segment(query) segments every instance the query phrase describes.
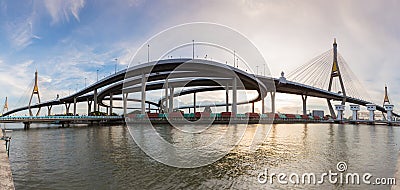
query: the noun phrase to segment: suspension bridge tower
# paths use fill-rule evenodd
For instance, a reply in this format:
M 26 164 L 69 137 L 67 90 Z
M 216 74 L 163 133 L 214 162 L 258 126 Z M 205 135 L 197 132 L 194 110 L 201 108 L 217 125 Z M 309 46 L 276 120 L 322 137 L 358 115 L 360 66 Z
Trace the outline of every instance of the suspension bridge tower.
M 388 95 L 387 87 L 385 84 L 385 91 L 383 105 L 388 104 L 390 104 L 390 101 Z
M 342 77 L 339 66 L 337 57 L 338 55 L 337 51 L 337 47 L 336 38 L 334 39 L 333 48 L 333 64 L 331 70 L 330 78 L 329 82 L 328 91 L 331 91 L 332 89 L 333 80 L 338 77 L 341 89 L 340 93 L 343 95 L 343 100 L 342 98 L 341 106 L 345 107 L 344 106 L 346 101 L 346 93 Z M 331 103 L 329 98 L 327 101 L 330 112 L 332 117 L 336 116 Z
M 36 69 L 35 74 L 35 81 L 33 91 L 32 91 L 28 107 L 30 116 L 33 116 L 32 109 L 31 111 L 31 106 L 32 100 L 34 95 L 37 95 L 38 103 L 40 103 L 40 98 L 38 84 L 38 73 Z M 39 107 L 37 112 L 36 115 L 37 116 L 39 115 L 40 111 L 41 108 Z
M 390 104 L 390 100 L 389 99 L 387 90 L 387 86 L 385 84 L 385 93 L 384 97 L 383 106 L 385 108 L 386 112 L 386 117 L 385 119 L 389 122 L 391 122 L 393 120 L 392 115 L 394 114 L 392 114 L 394 107 L 394 105 L 392 104 Z M 383 116 L 385 117 L 384 113 Z
M 6 111 L 8 111 L 8 97 L 6 97 L 5 100 L 4 107 L 3 105 L 2 113 L 0 114 L 2 114 Z

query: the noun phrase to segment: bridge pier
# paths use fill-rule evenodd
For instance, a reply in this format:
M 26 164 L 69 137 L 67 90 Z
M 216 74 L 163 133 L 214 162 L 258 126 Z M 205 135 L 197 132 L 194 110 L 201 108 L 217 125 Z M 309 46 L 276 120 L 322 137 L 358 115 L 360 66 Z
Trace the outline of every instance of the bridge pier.
M 51 114 L 52 105 L 48 106 L 47 105 L 48 112 L 48 116 L 52 115 Z
M 124 112 L 123 110 L 124 116 L 126 116 L 127 112 L 127 101 L 128 93 L 123 93 L 123 108 Z
M 164 113 L 168 113 L 169 112 L 168 103 L 169 98 L 167 97 L 169 97 L 168 94 L 168 77 L 167 79 L 166 77 L 164 86 L 165 88 L 165 102 Z
M 236 77 L 233 78 L 232 89 L 232 113 L 233 117 L 236 117 L 237 111 L 237 81 Z
M 173 112 L 173 108 L 174 104 L 173 105 L 174 92 L 174 88 L 172 87 L 170 88 L 169 103 L 169 112 Z
M 265 112 L 265 98 L 262 98 L 261 102 L 262 106 L 262 108 L 261 113 L 264 114 Z
M 226 112 L 229 112 L 229 86 L 227 83 L 226 88 Z
M 65 103 L 66 111 L 66 115 L 70 114 L 69 113 L 69 110 L 71 103 Z
M 146 97 L 146 80 L 144 72 L 143 74 L 142 72 L 141 88 L 141 114 L 145 114 L 146 112 L 146 107 L 145 103 Z
M 355 104 L 351 104 L 353 105 L 350 105 L 350 110 L 352 110 L 352 120 L 354 121 L 358 120 L 358 111 L 360 111 L 360 106 Z
M 98 109 L 97 104 L 97 89 L 95 89 L 94 92 L 94 100 L 93 98 L 94 103 L 93 108 L 94 112 L 98 111 L 97 107 Z
M 75 96 L 74 98 L 73 101 L 74 99 L 73 105 L 74 103 L 73 108 L 73 115 L 76 116 L 77 106 L 77 101 Z
M 110 104 L 109 102 L 110 105 L 109 110 L 110 114 L 108 115 L 112 115 L 113 113 L 113 93 L 110 93 L 109 97 L 110 95 Z
M 275 96 L 276 92 L 270 92 L 271 96 L 271 112 L 274 113 L 275 113 Z
M 305 95 L 301 95 L 302 99 L 303 107 L 303 115 L 307 115 L 307 106 L 306 108 L 307 104 L 307 97 L 309 96 Z
M 87 115 L 89 116 L 91 112 L 91 108 L 92 102 L 93 101 L 87 100 L 88 107 L 88 111 Z
M 394 106 L 395 105 L 387 104 L 385 105 L 384 106 L 385 110 L 387 111 L 387 120 L 388 122 L 392 122 L 392 113 Z
M 369 112 L 369 121 L 372 122 L 375 120 L 374 113 L 374 112 L 376 109 L 376 105 L 374 104 L 366 104 L 367 108 L 367 109 Z
M 343 113 L 345 109 L 345 106 L 340 104 L 341 105 L 335 105 L 335 109 L 337 110 L 337 117 L 336 119 L 340 121 L 344 120 L 343 119 Z
M 30 122 L 23 122 L 24 126 L 24 130 L 29 130 L 30 128 Z

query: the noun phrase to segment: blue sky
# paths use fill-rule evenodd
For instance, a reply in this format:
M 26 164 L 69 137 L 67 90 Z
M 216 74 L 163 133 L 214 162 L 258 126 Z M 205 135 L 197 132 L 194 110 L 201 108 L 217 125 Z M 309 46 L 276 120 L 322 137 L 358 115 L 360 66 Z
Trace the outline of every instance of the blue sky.
M 338 38 L 339 50 L 352 70 L 369 91 L 371 97 L 379 104 L 383 99 L 383 89 L 385 84 L 389 85 L 390 99 L 399 108 L 400 78 L 398 72 L 400 68 L 400 25 L 398 21 L 400 14 L 397 9 L 400 5 L 400 1 L 334 1 L 299 1 L 285 0 L 277 1 L 261 0 L 213 1 L 209 0 L 199 1 L 169 0 L 162 1 L 150 0 L 122 0 L 118 1 L 98 0 L 37 0 L 24 1 L 0 0 L 0 89 L 0 102 L 8 95 L 10 107 L 19 106 L 27 102 L 28 86 L 33 79 L 35 70 L 39 70 L 40 80 L 40 88 L 43 100 L 55 99 L 56 94 L 65 95 L 77 88 L 82 88 L 86 77 L 88 85 L 96 80 L 96 70 L 99 70 L 99 78 L 114 72 L 115 58 L 118 58 L 118 69 L 125 68 L 129 63 L 129 58 L 148 38 L 169 27 L 189 22 L 210 22 L 219 23 L 233 28 L 248 37 L 260 51 L 266 59 L 273 76 L 279 76 L 281 71 L 289 72 L 323 52 L 331 48 L 333 39 Z M 285 112 L 295 112 L 300 110 L 300 97 L 292 96 L 289 101 L 283 94 L 278 97 L 278 110 Z M 326 105 L 315 99 L 310 99 L 310 109 L 326 109 Z

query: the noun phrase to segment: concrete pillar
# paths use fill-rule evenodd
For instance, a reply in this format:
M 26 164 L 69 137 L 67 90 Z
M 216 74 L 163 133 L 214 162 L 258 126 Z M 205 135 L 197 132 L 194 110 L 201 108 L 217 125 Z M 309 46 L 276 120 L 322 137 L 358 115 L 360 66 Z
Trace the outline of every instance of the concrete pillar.
M 87 115 L 90 115 L 91 111 L 91 109 L 92 101 L 88 100 L 87 99 L 88 107 L 88 111 Z
M 109 115 L 112 115 L 113 111 L 113 93 L 110 93 L 110 101 L 109 106 L 110 104 L 109 111 L 110 112 Z
M 141 114 L 145 114 L 146 112 L 145 102 L 146 98 L 146 80 L 144 72 L 142 75 L 141 86 Z
M 94 92 L 94 107 L 93 105 L 94 109 L 94 112 L 98 111 L 97 102 L 97 89 L 95 89 Z
M 303 107 L 303 115 L 307 115 L 307 104 L 306 106 L 307 102 L 307 95 L 301 95 L 302 99 Z
M 169 112 L 173 112 L 174 104 L 173 105 L 174 88 L 172 87 L 170 88 L 169 101 Z
M 127 101 L 128 93 L 124 93 L 122 94 L 123 96 L 123 111 L 125 117 L 127 113 Z
M 353 105 L 350 105 L 350 110 L 352 110 L 352 120 L 354 121 L 358 120 L 358 111 L 360 111 L 360 106 L 355 104 L 351 104 Z
M 384 106 L 384 107 L 387 112 L 387 120 L 388 122 L 392 122 L 393 121 L 392 116 L 392 114 L 394 106 L 395 105 L 387 104 L 385 105 Z
M 192 113 L 196 113 L 196 92 L 194 92 L 193 103 L 194 101 L 193 106 L 194 112 Z
M 74 101 L 73 105 L 74 103 L 73 107 L 74 105 L 73 110 L 73 115 L 75 116 L 76 115 L 77 105 L 76 107 L 77 102 L 76 101 L 76 97 L 74 97 Z
M 367 104 L 366 107 L 367 105 L 367 109 L 369 112 L 369 121 L 373 121 L 375 120 L 374 117 L 374 112 L 376 109 L 376 105 L 374 104 Z
M 343 113 L 345 109 L 345 106 L 340 104 L 341 105 L 335 105 L 335 109 L 337 110 L 337 117 L 336 119 L 341 121 L 342 119 L 343 121 Z
M 150 114 L 151 110 L 151 106 L 149 102 L 148 104 L 148 111 Z
M 164 113 L 168 113 L 169 110 L 168 105 L 168 77 L 167 79 L 166 77 L 164 86 L 165 88 L 165 102 Z
M 271 110 L 272 108 L 271 112 L 274 113 L 275 113 L 275 93 L 277 92 L 270 92 L 271 96 Z
M 69 110 L 71 103 L 65 103 L 66 111 L 66 115 L 70 114 L 69 113 Z
M 226 88 L 226 112 L 229 112 L 229 86 L 227 83 Z
M 232 89 L 232 113 L 233 117 L 236 117 L 237 111 L 237 81 L 236 77 L 233 78 Z
M 262 106 L 262 108 L 261 113 L 264 114 L 265 112 L 265 98 L 262 98 L 261 102 Z
M 48 106 L 47 105 L 48 111 L 48 116 L 52 115 L 51 114 L 52 105 Z

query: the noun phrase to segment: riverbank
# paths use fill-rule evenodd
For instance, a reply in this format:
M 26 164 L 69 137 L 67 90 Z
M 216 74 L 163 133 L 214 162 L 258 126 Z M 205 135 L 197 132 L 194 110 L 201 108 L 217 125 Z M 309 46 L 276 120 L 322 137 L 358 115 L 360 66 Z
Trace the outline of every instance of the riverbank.
M 9 160 L 7 154 L 5 145 L 5 141 L 2 141 L 1 139 L 0 148 L 0 189 L 3 190 L 13 190 L 15 189 L 14 186 L 11 169 Z M 0 129 L 0 135 L 2 138 L 3 134 L 2 131 Z

